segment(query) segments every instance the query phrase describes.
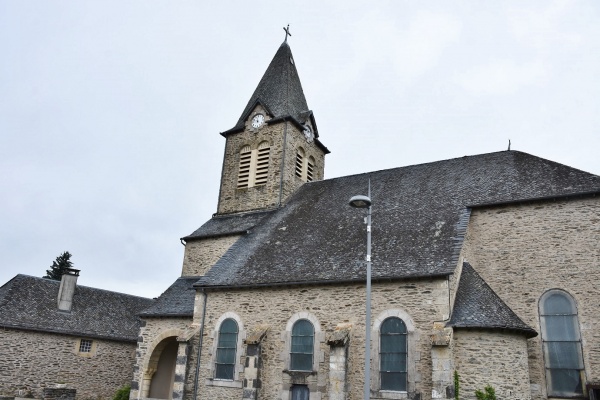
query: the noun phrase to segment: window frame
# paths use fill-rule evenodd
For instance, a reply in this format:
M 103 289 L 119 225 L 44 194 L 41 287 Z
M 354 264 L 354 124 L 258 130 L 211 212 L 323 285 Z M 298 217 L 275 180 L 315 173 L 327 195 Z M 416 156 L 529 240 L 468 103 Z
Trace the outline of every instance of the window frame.
M 213 341 L 210 353 L 211 358 L 210 365 L 210 378 L 206 378 L 206 385 L 211 386 L 217 386 L 241 388 L 243 383 L 240 379 L 240 374 L 243 370 L 243 361 L 245 358 L 245 346 L 243 346 L 243 342 L 246 337 L 246 333 L 243 322 L 239 316 L 232 312 L 226 312 L 218 319 L 210 335 L 210 336 Z M 237 323 L 238 331 L 236 347 L 236 351 L 234 369 L 234 379 L 232 380 L 216 378 L 216 361 L 218 349 L 219 335 L 222 325 L 227 319 L 232 319 Z
M 586 393 L 585 367 L 581 334 L 581 327 L 579 323 L 579 315 L 577 303 L 574 297 L 569 293 L 560 289 L 551 289 L 541 295 L 538 305 L 538 312 L 540 328 L 540 337 L 542 354 L 544 359 L 544 373 L 546 384 L 546 389 L 548 397 L 565 398 L 583 398 Z M 552 351 L 546 343 L 575 343 L 580 368 L 552 368 L 550 364 L 551 363 Z M 574 336 L 571 340 L 548 340 L 549 333 L 547 316 L 572 316 L 572 325 Z M 576 392 L 566 393 L 553 386 L 551 370 L 560 370 L 579 371 L 579 375 L 581 392 Z M 549 298 L 558 295 L 569 302 L 570 309 L 570 314 L 552 313 L 548 308 L 547 302 Z
M 217 341 L 217 345 L 215 355 L 215 369 L 214 380 L 224 380 L 233 381 L 235 376 L 235 372 L 237 349 L 237 338 L 239 335 L 239 326 L 236 321 L 232 318 L 227 318 L 222 321 L 219 328 L 216 341 Z M 222 351 L 230 350 L 232 348 L 234 352 L 233 361 L 232 363 L 226 362 L 220 362 L 219 357 Z M 224 377 L 219 377 L 220 366 L 231 366 L 232 370 L 232 377 L 231 379 Z M 225 335 L 232 334 L 235 333 L 235 341 L 232 347 L 226 346 L 223 340 Z M 235 326 L 235 332 L 223 332 L 225 324 L 229 323 L 231 321 Z
M 268 183 L 269 173 L 271 162 L 271 143 L 267 140 L 263 140 L 254 148 L 249 144 L 244 144 L 237 153 L 238 155 L 236 189 L 243 190 L 254 187 L 263 186 Z
M 416 365 L 416 361 L 420 359 L 420 353 L 418 349 L 419 335 L 413 320 L 408 313 L 401 309 L 390 309 L 382 312 L 374 319 L 371 334 L 371 380 L 370 384 L 371 390 L 377 397 L 385 399 L 408 399 L 408 393 L 415 391 Z M 400 319 L 404 324 L 406 328 L 406 391 L 401 391 L 385 389 L 381 389 L 381 383 L 380 370 L 381 366 L 380 347 L 380 333 L 383 322 L 392 317 Z
M 289 370 L 292 371 L 309 372 L 313 371 L 315 352 L 315 328 L 311 321 L 307 319 L 299 319 L 293 323 L 291 332 L 290 353 L 290 357 Z M 306 335 L 294 334 L 294 330 L 303 322 L 309 323 L 312 329 L 311 340 L 311 348 L 312 348 L 310 353 L 300 352 L 294 352 L 294 338 L 309 337 Z M 298 369 L 292 368 L 295 359 L 299 363 L 299 357 L 308 354 L 311 356 L 310 369 Z M 297 357 L 294 356 L 297 355 Z

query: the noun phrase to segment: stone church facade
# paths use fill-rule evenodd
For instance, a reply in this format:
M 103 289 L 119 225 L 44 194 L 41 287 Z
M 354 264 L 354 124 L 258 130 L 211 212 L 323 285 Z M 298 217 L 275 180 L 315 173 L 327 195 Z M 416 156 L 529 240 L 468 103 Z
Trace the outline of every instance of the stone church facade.
M 182 275 L 142 314 L 130 399 L 269 399 L 354 400 L 363 398 L 365 338 L 365 212 L 348 206 L 349 197 L 366 193 L 370 181 L 373 205 L 373 250 L 370 398 L 375 399 L 421 399 L 454 398 L 454 372 L 458 372 L 461 399 L 474 398 L 475 391 L 491 384 L 500 399 L 596 398 L 600 374 L 597 358 L 600 351 L 600 320 L 595 313 L 600 309 L 596 286 L 600 273 L 600 177 L 518 151 L 506 151 L 324 180 L 324 159 L 330 150 L 322 143 L 313 112 L 308 107 L 289 45 L 283 42 L 234 127 L 220 134 L 226 139 L 217 213 L 186 238 Z

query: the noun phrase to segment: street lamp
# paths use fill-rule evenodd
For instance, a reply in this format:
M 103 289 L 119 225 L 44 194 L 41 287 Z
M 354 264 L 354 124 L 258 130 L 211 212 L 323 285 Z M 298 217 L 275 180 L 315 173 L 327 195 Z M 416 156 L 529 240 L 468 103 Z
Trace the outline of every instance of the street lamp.
M 366 325 L 365 348 L 365 371 L 364 394 L 364 400 L 370 400 L 370 344 L 371 340 L 370 336 L 371 314 L 371 205 L 372 203 L 371 198 L 370 181 L 369 179 L 368 196 L 360 195 L 353 196 L 349 201 L 349 205 L 356 208 L 367 208 L 367 253 L 366 258 L 367 266 L 366 289 Z

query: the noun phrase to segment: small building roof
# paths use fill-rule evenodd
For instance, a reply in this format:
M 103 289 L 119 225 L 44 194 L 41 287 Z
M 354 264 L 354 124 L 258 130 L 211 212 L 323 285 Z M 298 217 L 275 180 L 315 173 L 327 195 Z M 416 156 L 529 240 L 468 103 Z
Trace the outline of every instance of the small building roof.
M 451 317 L 447 325 L 455 328 L 500 329 L 523 333 L 527 337 L 537 337 L 537 332 L 519 318 L 516 314 L 494 291 L 481 277 L 468 262 L 464 262 Z
M 600 177 L 554 162 L 517 151 L 502 151 L 362 174 L 308 183 L 299 188 L 285 206 L 273 212 L 254 215 L 250 213 L 213 218 L 190 236 L 234 233 L 252 226 L 197 283 L 198 287 L 217 288 L 306 283 L 332 283 L 342 281 L 364 281 L 366 230 L 364 223 L 365 211 L 348 207 L 350 196 L 366 193 L 370 179 L 372 191 L 373 280 L 445 276 L 454 272 L 469 216 L 469 206 L 596 191 L 600 192 Z
M 180 277 L 162 294 L 158 297 L 155 303 L 140 313 L 140 317 L 188 317 L 193 315 L 195 296 L 196 291 L 193 285 L 200 277 Z
M 129 295 L 85 286 L 77 285 L 73 299 L 73 304 L 70 312 L 59 311 L 57 305 L 57 298 L 60 285 L 59 281 L 19 274 L 0 288 L 0 327 L 8 328 L 47 332 L 123 341 L 136 341 L 140 325 L 139 312 L 153 304 L 152 299 Z

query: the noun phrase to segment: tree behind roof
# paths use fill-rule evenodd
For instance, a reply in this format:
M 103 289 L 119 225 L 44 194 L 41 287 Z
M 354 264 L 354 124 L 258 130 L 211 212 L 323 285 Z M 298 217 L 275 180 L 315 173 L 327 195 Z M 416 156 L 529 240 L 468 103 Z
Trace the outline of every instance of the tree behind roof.
M 72 255 L 67 251 L 65 251 L 59 256 L 55 260 L 49 270 L 46 270 L 46 274 L 44 278 L 55 280 L 61 280 L 62 276 L 68 268 L 74 267 L 70 259 Z

